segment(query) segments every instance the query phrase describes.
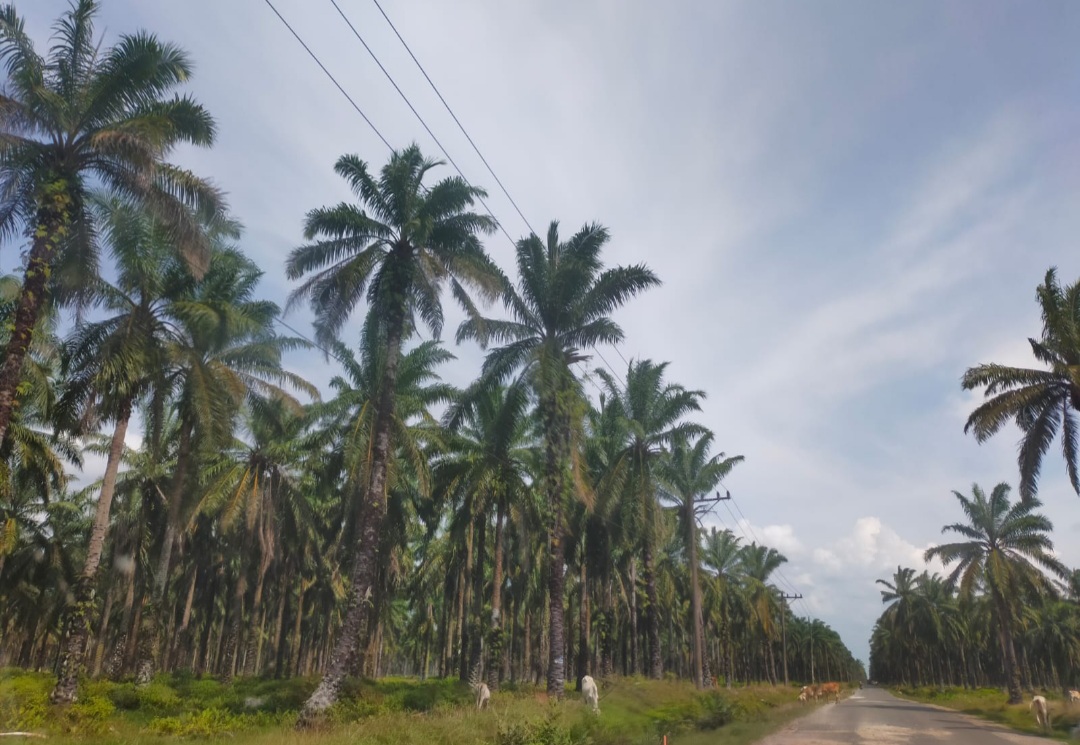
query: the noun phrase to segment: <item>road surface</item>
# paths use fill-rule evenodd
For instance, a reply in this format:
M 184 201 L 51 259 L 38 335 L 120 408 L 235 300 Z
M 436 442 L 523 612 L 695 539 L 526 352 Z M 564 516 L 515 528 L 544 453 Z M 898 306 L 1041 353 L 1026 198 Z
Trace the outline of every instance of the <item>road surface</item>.
M 815 712 L 796 721 L 784 729 L 760 741 L 759 745 L 934 745 L 940 744 L 960 745 L 1046 745 L 1047 739 L 1020 734 L 975 718 L 926 705 L 900 700 L 881 688 L 864 688 L 837 703 L 818 704 Z

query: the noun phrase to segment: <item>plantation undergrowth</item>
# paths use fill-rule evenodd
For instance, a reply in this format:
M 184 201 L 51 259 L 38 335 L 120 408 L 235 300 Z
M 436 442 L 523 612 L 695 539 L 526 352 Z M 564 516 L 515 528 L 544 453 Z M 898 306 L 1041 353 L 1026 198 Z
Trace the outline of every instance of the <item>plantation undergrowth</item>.
M 696 745 L 703 742 L 742 745 L 813 709 L 794 704 L 796 688 L 751 687 L 699 692 L 686 682 L 615 679 L 601 689 L 601 715 L 595 716 L 570 692 L 563 704 L 550 703 L 540 689 L 530 686 L 507 686 L 493 695 L 490 711 L 476 712 L 468 685 L 448 680 L 382 679 L 378 681 L 350 681 L 344 696 L 319 732 L 299 734 L 292 729 L 299 708 L 316 682 L 312 679 L 270 680 L 248 679 L 226 684 L 207 678 L 161 676 L 148 686 L 102 681 L 84 682 L 78 702 L 65 708 L 47 702 L 54 678 L 46 674 L 10 670 L 0 672 L 0 730 L 25 730 L 49 735 L 50 742 L 139 745 L 185 739 L 264 745 L 307 743 L 322 745 L 455 745 L 459 743 L 490 743 L 494 745 L 653 745 L 666 734 L 671 745 Z
M 1029 708 L 1031 694 L 1025 693 L 1025 703 L 1009 706 L 1007 693 L 997 688 L 968 689 L 953 687 L 942 688 L 930 687 L 898 687 L 893 691 L 903 698 L 941 706 L 1001 724 L 1017 730 L 1033 734 L 1042 734 Z M 1051 735 L 1059 739 L 1068 739 L 1071 733 L 1080 723 L 1080 706 L 1070 706 L 1062 699 L 1061 692 L 1039 690 L 1039 694 L 1047 698 L 1050 710 L 1051 724 Z

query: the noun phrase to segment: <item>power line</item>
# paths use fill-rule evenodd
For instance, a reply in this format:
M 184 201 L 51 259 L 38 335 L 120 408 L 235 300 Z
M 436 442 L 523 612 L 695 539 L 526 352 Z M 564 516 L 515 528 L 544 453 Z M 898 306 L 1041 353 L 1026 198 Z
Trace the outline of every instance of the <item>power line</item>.
M 386 12 L 378 0 L 373 0 L 374 4 L 449 114 L 514 209 L 533 235 L 538 234 L 494 170 L 415 54 Z M 372 56 L 410 108 L 431 135 L 430 130 L 405 96 L 394 82 L 337 4 L 336 0 L 330 0 L 357 37 Z M 611 345 L 628 368 L 629 363 L 616 344 Z M 613 367 L 604 360 L 604 364 L 614 373 Z M 453 163 L 448 154 L 445 156 Z M 438 140 L 432 135 L 438 145 Z
M 425 69 L 404 39 L 381 5 L 377 0 L 372 1 L 395 34 L 454 121 L 516 211 L 531 233 L 536 234 L 530 223 L 495 172 L 428 74 Z
M 394 148 L 355 101 L 348 93 L 299 34 L 276 8 L 270 0 L 263 0 L 283 24 L 339 91 L 389 150 L 393 152 Z M 432 131 L 380 61 L 338 5 L 336 0 L 330 0 L 334 7 L 375 62 L 413 113 L 454 168 L 462 179 L 472 188 L 472 185 Z M 516 243 L 507 231 L 504 225 L 498 219 L 482 198 L 476 197 L 482 206 L 510 242 L 512 246 L 516 247 Z M 606 366 L 615 375 L 613 368 L 600 353 L 596 350 Z M 595 382 L 590 379 L 590 383 L 601 393 L 603 392 Z M 526 224 L 535 235 L 535 233 L 526 219 Z M 409 51 L 411 57 L 413 52 Z M 506 197 L 510 198 L 508 192 Z M 518 205 L 514 204 L 516 210 Z
M 330 0 L 330 2 L 358 40 L 412 112 L 428 134 L 458 174 L 470 187 L 474 188 L 457 164 L 417 110 L 373 51 L 335 0 Z M 517 245 L 505 228 L 485 202 L 482 197 L 477 195 L 477 199 L 505 235 L 512 245 Z
M 300 44 L 349 102 L 388 149 L 394 150 L 388 141 L 336 79 L 329 71 L 314 52 L 310 48 L 277 9 L 270 0 L 264 1 Z

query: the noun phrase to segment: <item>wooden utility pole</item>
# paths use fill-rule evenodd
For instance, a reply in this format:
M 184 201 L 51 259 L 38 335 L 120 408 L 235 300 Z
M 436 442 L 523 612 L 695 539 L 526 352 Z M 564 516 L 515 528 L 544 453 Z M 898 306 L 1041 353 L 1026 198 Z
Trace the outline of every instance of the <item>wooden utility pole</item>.
M 783 662 L 784 682 L 785 686 L 789 686 L 788 663 L 788 658 L 786 642 L 786 619 L 787 605 L 784 601 L 782 604 L 782 614 L 781 618 L 783 647 Z M 800 594 L 788 594 L 781 592 L 781 601 L 800 599 L 804 596 Z

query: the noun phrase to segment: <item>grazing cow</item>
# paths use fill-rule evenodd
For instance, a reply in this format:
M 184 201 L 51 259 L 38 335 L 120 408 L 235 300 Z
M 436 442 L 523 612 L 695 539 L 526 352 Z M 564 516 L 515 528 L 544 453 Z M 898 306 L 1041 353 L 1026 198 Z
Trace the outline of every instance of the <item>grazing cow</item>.
M 591 676 L 586 675 L 582 677 L 580 689 L 584 703 L 591 708 L 594 713 L 599 713 L 598 701 L 599 699 L 597 686 L 594 680 Z
M 831 696 L 833 697 L 835 703 L 839 703 L 840 685 L 836 682 L 830 682 L 820 685 L 820 693 L 827 698 Z
M 1049 713 L 1046 698 L 1040 695 L 1035 695 L 1029 706 L 1029 711 L 1033 709 L 1037 723 L 1043 730 L 1048 731 L 1050 726 Z
M 1067 692 L 1069 704 L 1073 703 L 1080 702 L 1080 691 L 1070 689 Z
M 490 705 L 491 693 L 489 688 L 486 684 L 481 682 L 473 686 L 476 696 L 476 707 L 478 711 Z

